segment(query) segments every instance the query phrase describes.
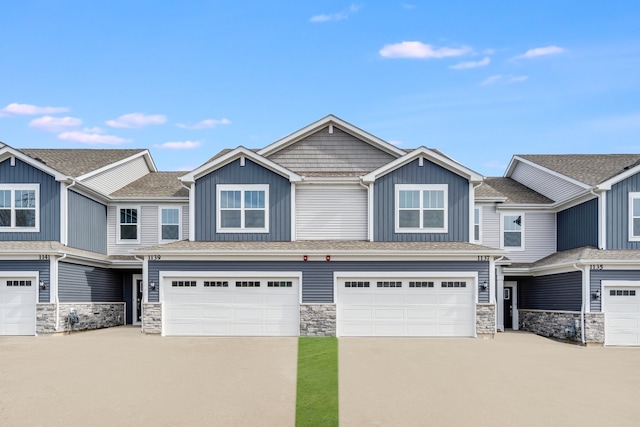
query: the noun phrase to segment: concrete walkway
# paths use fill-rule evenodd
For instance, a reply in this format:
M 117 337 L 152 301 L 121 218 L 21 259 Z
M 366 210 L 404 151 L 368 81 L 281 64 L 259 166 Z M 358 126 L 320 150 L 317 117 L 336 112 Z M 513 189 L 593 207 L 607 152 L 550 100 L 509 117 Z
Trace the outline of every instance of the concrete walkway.
M 18 337 L 0 337 L 0 425 L 7 426 L 197 426 L 203 425 L 236 426 L 293 426 L 295 421 L 295 406 L 297 351 L 297 338 L 176 338 L 142 335 L 139 328 L 122 327 L 60 336 Z
M 627 426 L 640 426 L 640 348 L 588 348 L 556 342 L 529 333 L 499 333 L 494 340 L 470 339 L 407 339 L 343 338 L 339 340 L 340 426 Z

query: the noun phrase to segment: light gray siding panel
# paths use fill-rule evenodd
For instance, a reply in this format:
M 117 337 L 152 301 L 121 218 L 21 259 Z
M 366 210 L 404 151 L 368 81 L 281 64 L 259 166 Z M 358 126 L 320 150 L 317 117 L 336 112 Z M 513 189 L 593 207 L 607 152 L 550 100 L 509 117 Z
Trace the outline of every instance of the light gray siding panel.
M 38 293 L 38 302 L 47 303 L 50 301 L 50 262 L 46 260 L 0 260 L 0 272 L 13 271 L 35 271 L 39 272 L 39 279 L 45 282 L 48 285 L 46 289 L 39 288 Z M 39 286 L 39 283 L 34 285 Z
M 182 207 L 182 213 L 181 217 L 182 223 L 182 234 L 181 239 L 186 241 L 189 237 L 189 225 L 190 227 L 189 218 L 189 207 L 190 206 L 186 205 Z
M 589 294 L 591 295 L 599 290 L 602 295 L 603 290 L 600 283 L 604 280 L 635 281 L 640 281 L 640 270 L 590 270 L 590 290 Z M 599 312 L 602 310 L 601 305 L 602 297 L 598 300 L 591 298 L 591 312 Z
M 158 206 L 149 206 L 143 205 L 141 208 L 141 231 L 140 229 L 141 246 L 149 246 L 159 244 L 159 211 Z
M 577 311 L 581 310 L 582 298 L 582 273 L 578 271 L 566 273 L 529 278 L 522 280 L 518 280 L 518 308 L 523 309 L 548 310 Z
M 636 174 L 612 186 L 611 190 L 607 192 L 606 201 L 607 223 L 607 249 L 640 249 L 640 242 L 633 242 L 629 241 L 629 198 L 628 194 L 631 192 L 640 192 L 640 174 Z
M 469 241 L 469 181 L 442 167 L 426 160 L 421 167 L 417 159 L 404 166 L 379 178 L 374 185 L 374 241 Z M 448 233 L 395 233 L 395 184 L 448 184 Z
M 124 301 L 123 294 L 123 280 L 121 272 L 98 267 L 88 266 L 63 262 L 59 262 L 59 296 L 60 302 L 120 302 Z
M 201 178 L 196 181 L 196 210 L 195 215 L 196 241 L 216 241 L 220 240 L 229 241 L 291 241 L 291 184 L 287 179 L 247 159 L 244 166 L 240 166 L 240 160 L 235 161 Z M 216 184 L 269 184 L 269 233 L 216 233 Z
M 488 204 L 484 205 L 475 205 L 482 210 L 481 220 L 482 236 L 482 240 L 481 244 L 487 246 L 496 248 L 500 248 L 500 216 L 496 209 L 495 204 Z
M 388 261 L 380 262 L 354 261 L 322 262 L 308 261 L 277 261 L 271 262 L 259 261 L 149 261 L 149 280 L 159 283 L 159 271 L 166 271 L 302 271 L 303 276 L 302 287 L 302 303 L 333 303 L 333 282 L 334 272 L 339 271 L 385 272 L 394 271 L 400 272 L 417 271 L 478 272 L 479 284 L 489 280 L 489 263 L 478 261 L 445 261 L 441 262 L 429 261 Z M 489 302 L 489 291 L 480 291 L 478 298 L 481 303 Z M 159 291 L 149 291 L 149 302 L 159 302 Z
M 555 213 L 547 212 L 524 212 L 524 233 L 525 249 L 520 251 L 509 251 L 507 257 L 515 262 L 534 262 L 551 254 L 556 252 L 556 230 Z
M 272 154 L 269 159 L 291 170 L 299 173 L 310 172 L 370 172 L 395 159 L 395 157 L 333 126 L 333 133 L 329 133 L 329 126 L 287 147 Z
M 140 156 L 130 161 L 86 179 L 81 182 L 105 194 L 110 194 L 149 173 L 150 171 L 144 157 Z
M 561 251 L 584 246 L 591 246 L 598 247 L 598 199 L 594 199 L 557 213 L 557 250 Z
M 19 241 L 60 241 L 60 185 L 53 177 L 34 167 L 25 163 L 18 159 L 15 159 L 15 166 L 10 166 L 10 159 L 0 162 L 0 184 L 12 183 L 17 184 L 39 184 L 39 222 L 39 232 L 0 232 L 0 240 Z
M 332 186 L 318 185 L 296 186 L 296 240 L 367 240 L 368 222 L 367 216 L 368 204 L 367 190 L 359 185 L 336 185 Z
M 85 250 L 101 253 L 107 253 L 107 210 L 105 205 L 72 191 L 68 191 L 68 218 L 69 246 Z
M 582 187 L 567 181 L 559 177 L 546 172 L 528 164 L 519 161 L 511 175 L 511 178 L 557 202 L 566 200 L 584 191 Z

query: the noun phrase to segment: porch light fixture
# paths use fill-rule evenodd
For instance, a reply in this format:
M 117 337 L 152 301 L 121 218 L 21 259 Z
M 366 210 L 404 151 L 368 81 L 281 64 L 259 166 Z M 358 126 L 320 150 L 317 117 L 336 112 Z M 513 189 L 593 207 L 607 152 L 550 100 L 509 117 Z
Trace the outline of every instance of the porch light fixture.
M 484 282 L 480 284 L 480 290 L 482 291 L 486 291 L 488 289 L 488 285 L 486 279 Z
M 303 256 L 303 261 L 306 261 L 304 262 L 308 261 L 308 256 L 306 255 Z
M 599 289 L 597 289 L 592 295 L 593 299 L 595 300 L 599 300 L 601 296 L 601 293 Z
M 330 261 L 331 260 L 331 256 L 329 255 L 326 256 L 326 261 Z
M 40 288 L 43 289 L 47 289 L 47 287 L 46 283 L 42 280 L 40 280 L 39 283 Z
M 157 284 L 153 281 L 149 283 L 149 285 L 150 289 L 155 291 L 157 288 Z

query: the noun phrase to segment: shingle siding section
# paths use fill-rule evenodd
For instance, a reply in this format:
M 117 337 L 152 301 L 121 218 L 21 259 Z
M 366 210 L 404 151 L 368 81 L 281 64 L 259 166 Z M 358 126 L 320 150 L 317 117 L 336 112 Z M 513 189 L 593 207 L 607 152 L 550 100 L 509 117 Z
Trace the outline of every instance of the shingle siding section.
M 0 240 L 13 241 L 27 241 L 31 240 L 54 241 L 60 241 L 60 184 L 50 175 L 18 159 L 15 159 L 15 166 L 10 166 L 10 160 L 8 159 L 0 163 L 0 184 L 6 184 L 10 183 L 19 184 L 39 184 L 39 218 L 40 222 L 39 232 L 0 232 Z
M 417 159 L 383 176 L 374 182 L 374 240 L 379 241 L 469 241 L 469 182 L 464 178 L 446 169 L 425 159 L 422 167 Z M 395 184 L 448 184 L 448 233 L 395 233 Z
M 287 179 L 247 159 L 244 166 L 240 166 L 240 160 L 234 161 L 196 180 L 195 212 L 196 240 L 201 241 L 214 241 L 218 240 L 235 241 L 286 241 L 291 240 L 291 184 Z M 269 233 L 216 233 L 216 184 L 269 184 Z
M 104 268 L 75 264 L 64 262 L 59 262 L 59 296 L 60 302 L 123 302 L 123 286 L 122 273 L 118 271 Z
M 39 288 L 39 284 L 32 284 L 38 287 L 38 302 L 44 303 L 48 303 L 50 300 L 50 262 L 45 260 L 0 260 L 0 272 L 15 271 L 34 271 L 39 273 L 39 279 L 48 285 L 46 289 Z
M 593 199 L 557 213 L 557 250 L 560 251 L 586 246 L 598 247 L 598 199 Z
M 580 271 L 524 279 L 518 281 L 518 308 L 523 309 L 570 311 L 580 311 L 582 302 L 582 275 Z
M 343 131 L 334 125 L 332 134 L 328 126 L 313 134 L 291 145 L 272 154 L 268 158 L 290 170 L 303 175 L 307 172 L 370 172 L 397 158 Z
M 640 192 L 640 174 L 636 174 L 612 186 L 611 190 L 607 192 L 606 200 L 607 222 L 607 249 L 640 249 L 640 242 L 635 241 L 633 242 L 629 241 L 629 192 Z
M 69 246 L 85 250 L 106 254 L 107 252 L 107 209 L 105 205 L 72 191 L 68 192 L 68 216 Z

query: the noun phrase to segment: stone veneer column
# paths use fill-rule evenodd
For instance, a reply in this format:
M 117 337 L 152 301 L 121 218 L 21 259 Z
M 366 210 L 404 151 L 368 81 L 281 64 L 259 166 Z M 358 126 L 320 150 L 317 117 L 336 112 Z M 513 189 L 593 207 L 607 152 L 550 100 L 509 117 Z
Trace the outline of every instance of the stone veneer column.
M 142 332 L 148 334 L 160 334 L 162 331 L 162 303 L 143 303 L 142 306 L 143 317 L 143 321 Z
M 55 320 L 56 312 L 55 307 L 56 307 L 55 303 L 36 303 L 36 334 L 42 334 L 55 333 Z
M 604 313 L 600 312 L 593 312 L 591 313 L 585 313 L 585 338 L 587 346 L 602 346 L 604 343 L 604 339 L 605 335 L 604 330 Z
M 336 304 L 300 304 L 300 336 L 336 336 Z
M 478 338 L 494 338 L 496 331 L 496 305 L 491 303 L 476 303 L 476 333 Z

